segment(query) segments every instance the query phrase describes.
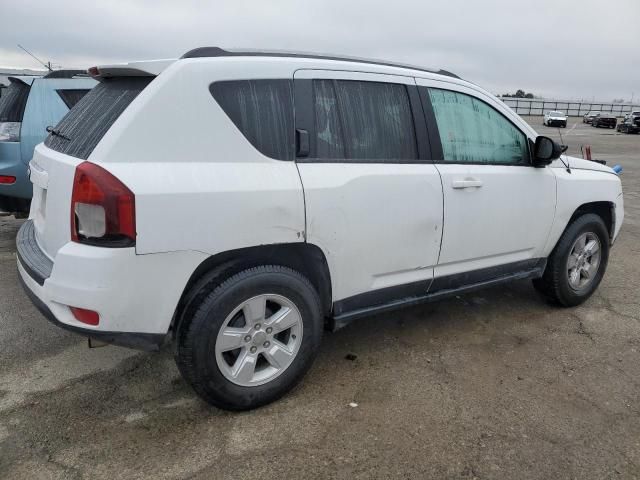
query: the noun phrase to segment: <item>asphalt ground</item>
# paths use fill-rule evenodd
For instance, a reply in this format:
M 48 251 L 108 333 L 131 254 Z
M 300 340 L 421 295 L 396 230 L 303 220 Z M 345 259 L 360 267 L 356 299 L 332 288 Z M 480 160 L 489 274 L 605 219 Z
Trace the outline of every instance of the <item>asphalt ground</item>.
M 561 135 L 571 154 L 579 154 L 581 145 L 591 144 L 595 157 L 623 166 L 626 217 L 600 288 L 582 307 L 561 310 L 540 299 L 527 280 L 427 305 L 362 319 L 335 334 L 326 333 L 317 362 L 300 386 L 282 400 L 264 408 L 240 414 L 217 410 L 200 401 L 179 375 L 169 347 L 159 353 L 142 353 L 117 347 L 88 349 L 86 340 L 49 324 L 31 304 L 17 281 L 14 238 L 21 221 L 0 216 L 0 479 L 150 478 L 239 479 L 277 478 L 625 479 L 640 478 L 640 135 L 623 135 L 581 124 L 581 119 L 571 119 Z M 559 138 L 558 129 L 543 127 L 539 117 L 528 119 L 539 133 Z

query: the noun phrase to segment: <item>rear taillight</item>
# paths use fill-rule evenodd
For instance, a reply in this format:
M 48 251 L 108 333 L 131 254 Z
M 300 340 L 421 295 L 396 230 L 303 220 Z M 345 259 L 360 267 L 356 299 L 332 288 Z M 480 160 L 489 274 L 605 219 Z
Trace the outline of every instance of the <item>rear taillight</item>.
M 136 232 L 135 227 L 135 198 L 133 193 L 119 180 L 109 172 L 95 164 L 88 162 L 84 162 L 76 167 L 71 202 L 71 240 L 80 243 L 108 247 L 129 247 L 135 245 Z
M 14 176 L 0 175 L 0 184 L 11 185 L 9 184 L 14 184 L 16 181 L 16 177 Z

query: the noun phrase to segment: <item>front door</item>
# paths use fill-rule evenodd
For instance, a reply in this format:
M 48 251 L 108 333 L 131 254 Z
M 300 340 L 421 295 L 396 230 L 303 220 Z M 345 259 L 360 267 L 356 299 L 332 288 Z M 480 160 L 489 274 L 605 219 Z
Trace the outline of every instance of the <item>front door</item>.
M 420 89 L 430 126 L 435 125 L 442 152 L 436 164 L 442 178 L 444 201 L 444 221 L 442 246 L 435 276 L 434 287 L 449 288 L 475 283 L 502 275 L 532 268 L 539 260 L 553 221 L 556 202 L 556 178 L 551 168 L 535 168 L 530 165 L 530 138 L 517 123 L 517 119 L 510 119 L 496 101 L 470 89 L 448 86 L 426 81 Z

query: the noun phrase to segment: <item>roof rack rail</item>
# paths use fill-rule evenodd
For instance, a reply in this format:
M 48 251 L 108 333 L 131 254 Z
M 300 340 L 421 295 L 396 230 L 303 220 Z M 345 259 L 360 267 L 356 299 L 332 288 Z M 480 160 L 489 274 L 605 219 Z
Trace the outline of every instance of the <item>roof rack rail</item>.
M 62 69 L 64 70 L 53 70 L 46 74 L 43 78 L 48 79 L 67 79 L 72 78 L 76 76 L 88 76 L 87 70 Z
M 436 70 L 427 69 L 411 65 L 390 62 L 382 60 L 377 60 L 355 57 L 326 55 L 322 54 L 298 52 L 280 51 L 247 50 L 223 49 L 218 47 L 201 47 L 191 50 L 182 55 L 181 59 L 211 57 L 259 56 L 262 57 L 281 57 L 304 58 L 328 60 L 345 61 L 403 68 L 405 68 L 447 76 L 460 79 L 458 75 L 442 69 Z

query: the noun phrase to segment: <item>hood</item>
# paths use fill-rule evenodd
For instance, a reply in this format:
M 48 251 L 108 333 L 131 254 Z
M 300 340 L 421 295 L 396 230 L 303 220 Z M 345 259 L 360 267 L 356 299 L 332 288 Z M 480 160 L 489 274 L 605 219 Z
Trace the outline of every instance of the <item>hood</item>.
M 584 159 L 577 157 L 562 155 L 562 160 L 569 164 L 571 169 L 599 171 L 606 173 L 615 174 L 615 172 L 609 166 L 600 164 L 600 163 Z M 566 168 L 560 160 L 560 159 L 553 161 L 551 165 L 554 168 Z
M 565 115 L 549 115 L 548 117 L 551 119 L 561 119 L 563 120 L 567 118 Z

